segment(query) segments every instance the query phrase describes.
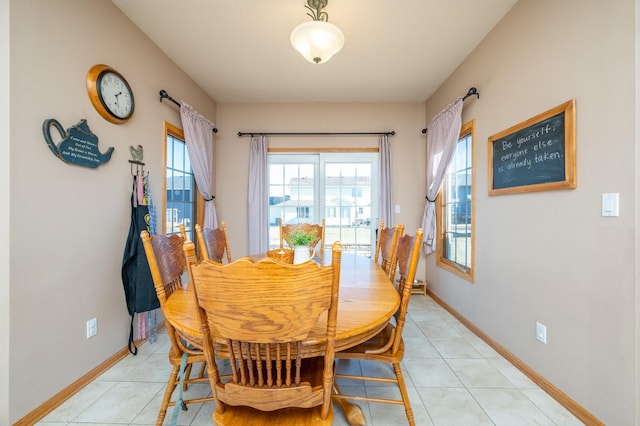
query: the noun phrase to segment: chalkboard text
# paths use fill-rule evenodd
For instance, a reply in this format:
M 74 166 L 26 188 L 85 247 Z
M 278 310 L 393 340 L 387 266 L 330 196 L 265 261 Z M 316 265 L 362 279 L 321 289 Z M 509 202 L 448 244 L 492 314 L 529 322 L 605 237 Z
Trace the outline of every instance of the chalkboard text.
M 575 182 L 575 166 L 570 167 L 570 171 L 573 175 L 567 176 L 567 151 L 570 155 L 570 165 L 575 163 L 575 150 L 574 131 L 575 121 L 573 116 L 574 100 L 560 106 L 489 138 L 491 162 L 490 166 L 491 182 L 490 194 L 494 195 L 499 193 L 522 192 L 533 190 L 554 189 L 558 182 L 563 188 L 568 181 Z M 572 140 L 567 141 L 567 133 Z M 555 187 L 548 189 L 548 184 Z

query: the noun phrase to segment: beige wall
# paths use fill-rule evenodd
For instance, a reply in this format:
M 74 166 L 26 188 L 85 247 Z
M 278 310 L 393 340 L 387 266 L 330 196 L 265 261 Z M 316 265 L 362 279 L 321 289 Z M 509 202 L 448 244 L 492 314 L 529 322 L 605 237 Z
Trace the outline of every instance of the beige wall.
M 218 104 L 216 124 L 220 130 L 216 139 L 217 165 L 216 169 L 217 183 L 216 205 L 219 220 L 226 220 L 230 237 L 231 251 L 234 257 L 247 253 L 247 216 L 246 212 L 250 137 L 237 137 L 238 131 L 295 132 L 371 132 L 396 130 L 396 136 L 390 136 L 393 181 L 392 188 L 393 203 L 401 205 L 401 213 L 395 215 L 394 220 L 405 225 L 414 232 L 419 225 L 424 202 L 425 183 L 424 179 L 425 137 L 420 131 L 424 126 L 424 103 L 382 104 L 344 104 L 310 103 L 306 104 Z M 335 136 L 277 137 L 269 137 L 269 147 L 282 148 L 295 147 L 378 147 L 378 136 Z
M 640 0 L 635 0 L 635 59 L 635 78 L 636 82 L 635 93 L 635 99 L 636 107 L 635 111 L 636 123 L 635 144 L 636 142 L 635 159 L 635 165 L 636 198 L 635 211 L 636 227 L 635 250 L 636 255 L 635 278 L 636 299 L 635 312 L 636 344 L 637 349 L 640 345 L 640 276 L 638 262 L 640 262 L 640 240 L 638 232 L 640 228 L 640 197 L 638 196 L 640 185 L 640 171 L 637 169 L 640 164 L 640 149 L 638 149 L 640 132 L 640 85 L 636 83 L 640 81 L 640 33 L 637 28 L 640 28 Z M 636 350 L 635 389 L 636 400 L 635 413 L 636 423 L 640 422 L 640 353 Z
M 9 0 L 0 0 L 0 142 L 0 183 L 0 199 L 8 201 L 10 192 L 10 170 L 9 118 L 10 114 L 9 95 Z M 10 227 L 9 216 L 9 203 L 3 202 L 0 206 L 0 347 L 9 348 L 9 298 L 10 294 L 9 267 L 9 257 L 10 253 L 9 234 Z M 9 424 L 9 419 L 9 351 L 3 348 L 0 352 L 0 424 Z
M 601 420 L 610 425 L 636 425 L 636 359 L 636 264 L 637 201 L 636 154 L 636 30 L 634 0 L 605 2 L 521 0 L 426 104 L 429 119 L 452 99 L 474 84 L 480 91 L 480 100 L 466 100 L 462 120 L 476 119 L 477 168 L 476 229 L 476 284 L 470 284 L 436 266 L 432 256 L 425 263 L 430 289 L 501 344 Z M 488 196 L 488 140 L 489 136 L 575 97 L 577 108 L 577 189 L 496 196 Z M 601 218 L 601 193 L 620 193 L 620 217 Z M 545 346 L 535 340 L 535 321 L 547 325 L 548 342 Z
M 129 322 L 120 273 L 125 243 L 129 227 L 131 182 L 129 145 L 143 145 L 154 201 L 162 201 L 163 120 L 180 124 L 177 106 L 159 100 L 158 91 L 165 88 L 175 99 L 184 99 L 206 116 L 215 118 L 215 104 L 153 44 L 109 1 L 59 0 L 11 1 L 11 29 L 10 210 L 11 249 L 10 264 L 10 346 L 10 367 L 11 421 L 16 421 L 112 355 L 127 345 Z M 66 129 L 85 117 L 91 129 L 99 138 L 99 149 L 116 148 L 111 160 L 95 170 L 63 163 L 50 152 L 44 141 L 41 129 L 43 120 L 55 117 Z M 133 118 L 125 125 L 110 124 L 99 116 L 90 103 L 85 87 L 86 72 L 97 63 L 112 65 L 127 78 L 134 92 L 136 108 Z M 98 321 L 98 335 L 86 340 L 85 322 L 95 316 Z M 6 291 L 2 280 L 2 301 Z

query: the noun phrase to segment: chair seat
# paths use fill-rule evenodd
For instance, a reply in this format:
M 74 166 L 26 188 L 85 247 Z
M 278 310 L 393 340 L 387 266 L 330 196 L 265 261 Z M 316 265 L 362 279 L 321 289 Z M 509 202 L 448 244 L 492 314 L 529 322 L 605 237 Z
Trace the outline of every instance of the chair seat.
M 223 414 L 215 410 L 213 416 L 214 424 L 218 426 L 257 426 L 266 425 L 289 426 L 318 426 L 331 425 L 333 422 L 333 410 L 331 406 L 326 419 L 322 419 L 320 414 L 321 406 L 318 406 L 311 409 L 291 408 L 282 409 L 274 411 L 260 411 L 249 407 L 241 406 L 236 407 L 227 405 Z
M 232 381 L 216 385 L 216 395 L 218 399 L 225 403 L 233 406 L 240 405 L 252 406 L 254 408 L 265 411 L 270 411 L 280 407 L 292 407 L 309 408 L 322 405 L 324 393 L 323 388 L 323 375 L 324 357 L 302 358 L 301 365 L 300 385 L 289 387 L 281 387 L 274 385 L 256 386 L 252 389 L 236 384 Z M 268 376 L 267 370 L 263 364 L 262 372 L 263 378 Z M 238 375 L 242 374 L 238 371 Z
M 402 361 L 404 350 L 404 343 L 402 339 L 400 342 L 400 346 L 395 354 L 392 353 L 392 346 L 383 352 L 378 354 L 372 353 L 367 353 L 367 351 L 374 351 L 384 347 L 392 338 L 392 335 L 395 331 L 395 326 L 389 323 L 382 331 L 372 338 L 367 341 L 356 346 L 336 353 L 336 359 L 347 359 L 368 360 L 392 363 L 398 363 Z
M 190 363 L 206 362 L 206 358 L 203 351 L 198 348 L 192 348 L 189 352 L 190 360 L 189 358 Z M 169 348 L 169 360 L 171 364 L 179 366 L 182 360 L 182 355 L 176 352 L 175 348 Z

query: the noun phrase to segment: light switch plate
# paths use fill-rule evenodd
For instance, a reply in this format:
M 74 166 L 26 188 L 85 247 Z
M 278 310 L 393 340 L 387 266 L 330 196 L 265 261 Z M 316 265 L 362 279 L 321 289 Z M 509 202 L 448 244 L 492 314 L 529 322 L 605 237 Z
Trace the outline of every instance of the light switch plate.
M 606 193 L 602 195 L 602 217 L 615 217 L 619 216 L 619 193 Z
M 544 344 L 546 344 L 546 326 L 538 322 L 536 322 L 536 336 L 537 340 Z
M 94 318 L 86 322 L 86 338 L 88 339 L 96 335 L 97 333 L 97 318 Z

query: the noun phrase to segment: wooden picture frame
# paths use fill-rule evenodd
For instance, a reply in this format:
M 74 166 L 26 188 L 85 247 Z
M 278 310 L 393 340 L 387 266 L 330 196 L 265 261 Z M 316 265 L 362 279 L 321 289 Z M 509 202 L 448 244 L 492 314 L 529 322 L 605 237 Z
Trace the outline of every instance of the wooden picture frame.
M 496 195 L 576 188 L 577 184 L 576 172 L 575 109 L 575 98 L 498 133 L 488 137 L 489 165 L 489 195 Z

